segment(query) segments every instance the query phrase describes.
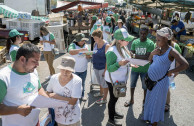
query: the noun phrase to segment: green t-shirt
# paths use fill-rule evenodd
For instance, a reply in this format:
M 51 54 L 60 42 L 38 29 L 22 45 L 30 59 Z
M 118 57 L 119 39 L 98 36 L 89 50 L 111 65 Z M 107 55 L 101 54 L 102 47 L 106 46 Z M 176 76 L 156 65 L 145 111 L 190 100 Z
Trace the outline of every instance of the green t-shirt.
M 118 20 L 119 16 L 116 12 L 114 15 L 113 13 L 113 18 L 114 16 L 116 23 Z
M 138 55 L 146 55 L 147 52 L 152 52 L 154 49 L 154 45 L 153 41 L 147 38 L 148 39 L 144 42 L 140 42 L 140 39 L 137 39 L 133 41 L 131 48 L 132 51 L 135 51 L 135 54 Z M 150 64 L 148 64 L 144 66 L 140 66 L 137 68 L 132 68 L 133 73 L 134 72 L 137 72 L 146 73 L 148 70 Z

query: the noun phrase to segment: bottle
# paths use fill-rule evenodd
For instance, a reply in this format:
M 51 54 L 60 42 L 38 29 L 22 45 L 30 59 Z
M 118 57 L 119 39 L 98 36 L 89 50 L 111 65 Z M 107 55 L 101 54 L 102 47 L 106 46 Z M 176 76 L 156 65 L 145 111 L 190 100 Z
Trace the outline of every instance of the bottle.
M 171 89 L 175 90 L 174 89 L 176 88 L 174 80 L 174 74 L 171 74 L 173 75 L 169 77 L 169 84 L 171 85 L 169 85 Z
M 115 85 L 118 85 L 118 80 L 116 80 Z

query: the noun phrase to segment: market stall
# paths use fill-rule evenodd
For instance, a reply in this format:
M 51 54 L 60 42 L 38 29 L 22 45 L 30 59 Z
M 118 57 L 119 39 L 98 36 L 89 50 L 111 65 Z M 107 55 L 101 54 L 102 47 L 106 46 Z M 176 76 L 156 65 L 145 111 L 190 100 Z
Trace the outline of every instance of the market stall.
M 4 37 L 4 38 L 8 37 L 8 31 L 12 29 L 16 29 L 24 32 L 27 32 L 28 35 L 30 40 L 34 40 L 36 38 L 40 36 L 40 27 L 43 26 L 48 19 L 47 17 L 30 16 L 32 15 L 29 13 L 23 12 L 19 12 L 5 5 L 0 5 L 0 14 L 3 15 L 2 22 L 1 26 L 2 25 L 6 25 L 6 29 L 0 29 L 0 35 L 5 35 L 0 37 Z

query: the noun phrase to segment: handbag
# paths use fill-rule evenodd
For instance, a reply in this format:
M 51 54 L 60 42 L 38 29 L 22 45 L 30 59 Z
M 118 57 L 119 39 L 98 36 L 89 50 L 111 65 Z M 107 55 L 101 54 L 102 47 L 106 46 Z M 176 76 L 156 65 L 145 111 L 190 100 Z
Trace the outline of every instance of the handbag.
M 156 81 L 152 81 L 148 75 L 147 73 L 144 80 L 144 81 L 147 88 L 147 89 L 151 91 L 156 84 L 166 77 L 166 76 L 168 72 L 168 70 L 165 75 L 160 79 Z
M 127 82 L 127 78 L 125 82 L 121 82 L 115 81 L 117 82 L 113 83 L 110 71 L 109 73 L 109 75 L 113 88 L 113 93 L 116 98 L 123 97 L 127 96 L 126 95 L 127 87 L 126 88 Z M 128 66 L 127 68 L 127 72 L 126 77 L 128 76 Z

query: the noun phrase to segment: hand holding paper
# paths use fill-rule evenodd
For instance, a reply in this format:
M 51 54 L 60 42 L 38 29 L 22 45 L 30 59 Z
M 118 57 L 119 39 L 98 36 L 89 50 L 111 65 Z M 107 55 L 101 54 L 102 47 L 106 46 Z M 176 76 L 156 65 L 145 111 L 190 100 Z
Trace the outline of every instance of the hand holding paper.
M 137 59 L 129 58 L 125 59 L 128 60 L 130 64 L 134 65 L 143 66 L 144 66 L 150 62 L 147 60 Z
M 68 104 L 68 102 L 66 101 L 57 100 L 52 98 L 50 98 L 40 95 L 38 95 L 30 105 L 31 106 L 33 106 L 39 108 L 54 108 L 64 106 Z

